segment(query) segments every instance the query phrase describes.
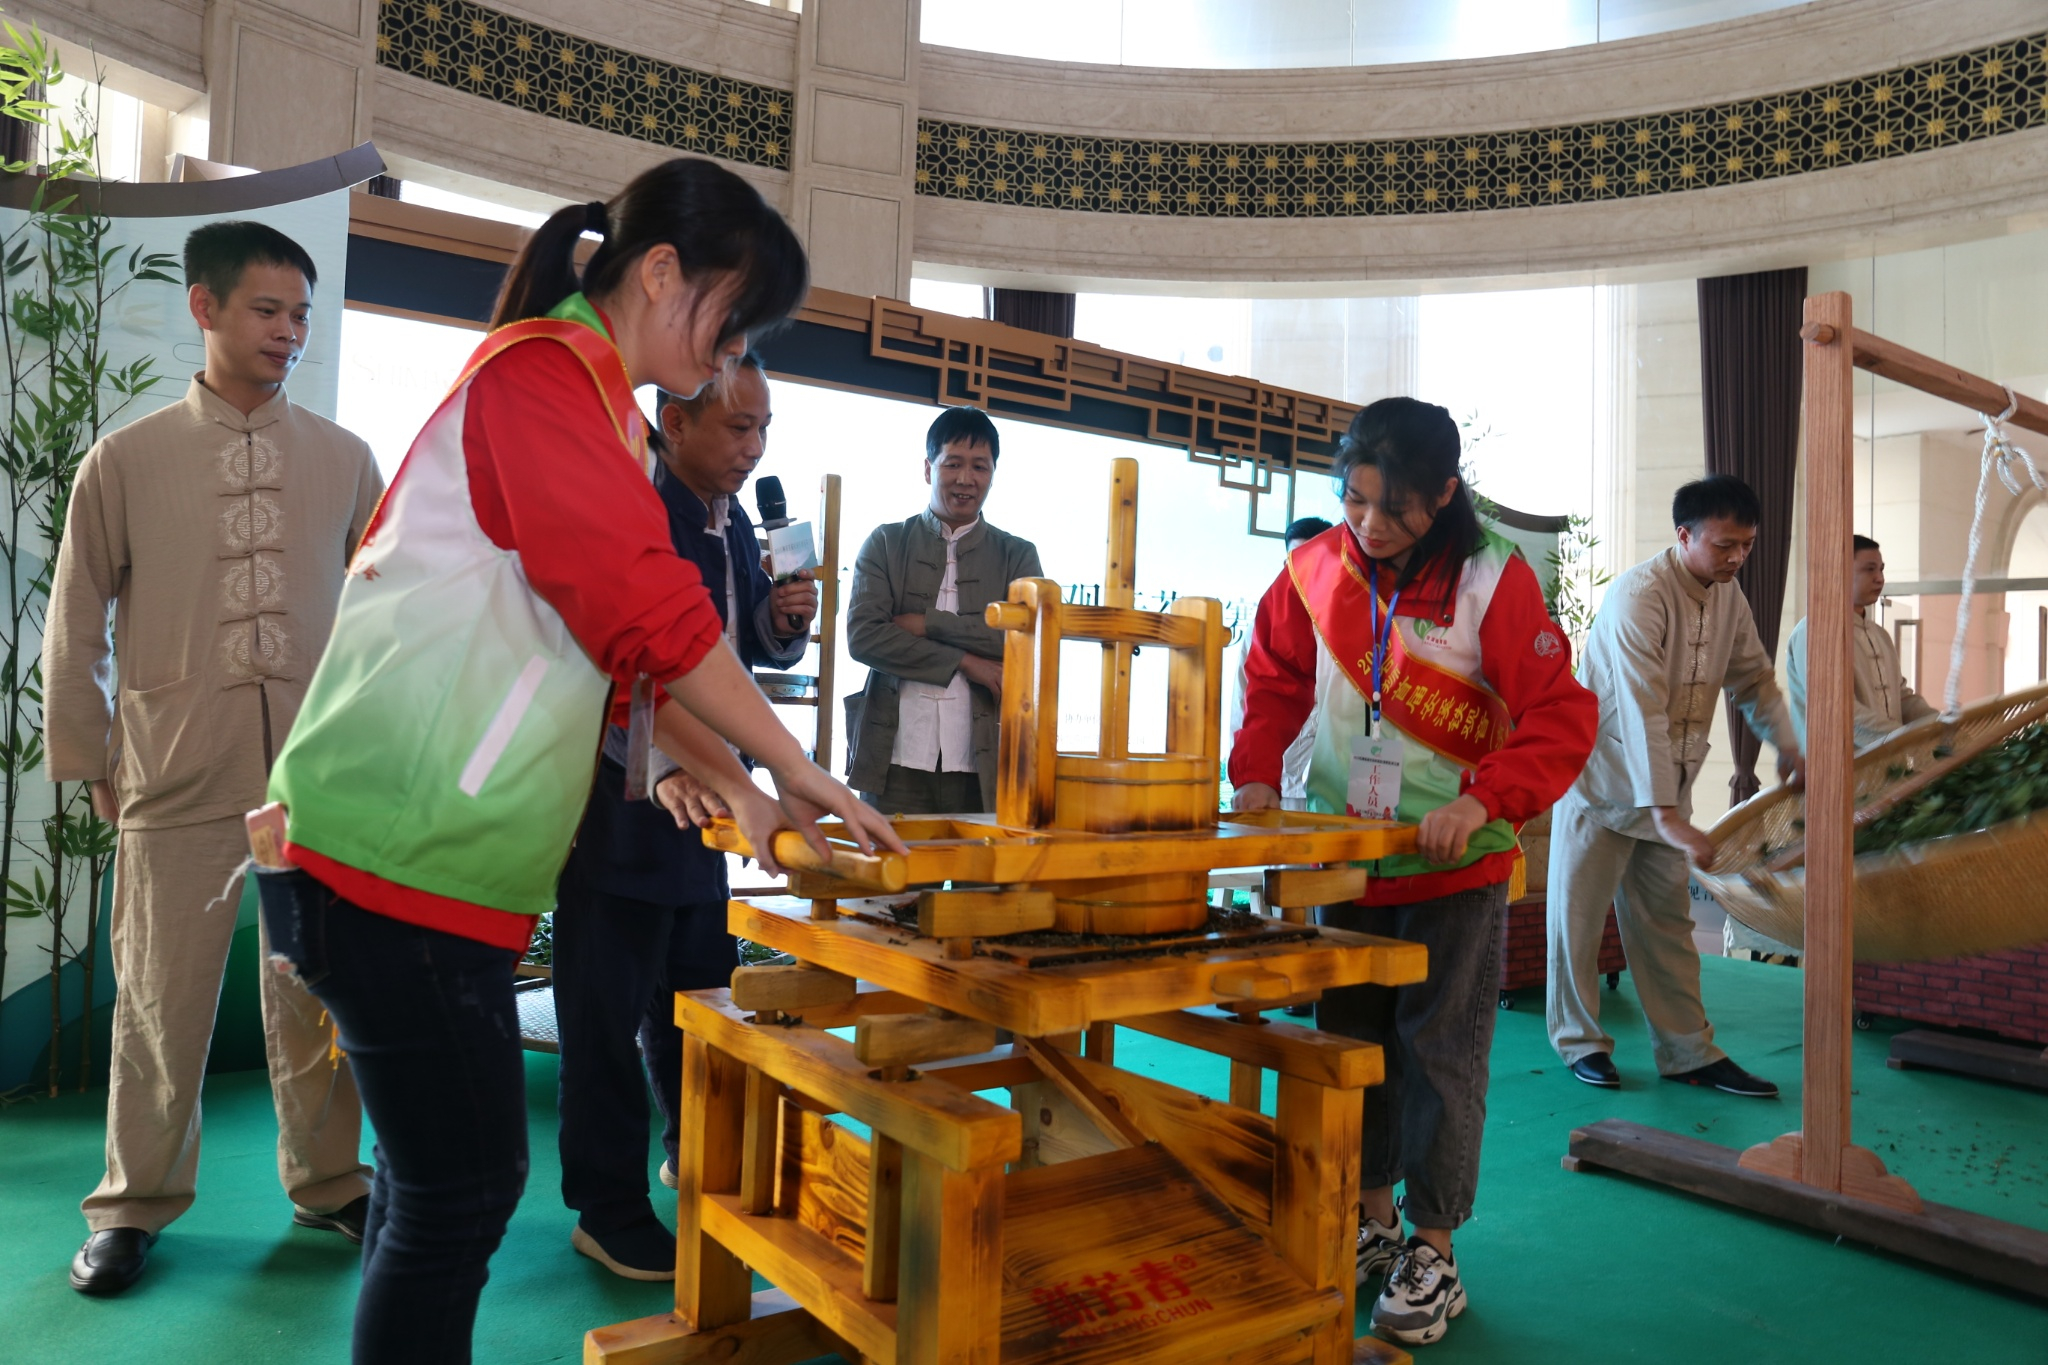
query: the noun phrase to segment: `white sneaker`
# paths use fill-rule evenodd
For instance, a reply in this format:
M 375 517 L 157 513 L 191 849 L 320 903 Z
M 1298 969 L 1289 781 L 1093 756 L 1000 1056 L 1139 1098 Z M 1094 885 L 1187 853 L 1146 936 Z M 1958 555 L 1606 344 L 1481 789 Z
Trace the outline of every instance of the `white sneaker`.
M 1430 1344 L 1444 1337 L 1449 1320 L 1463 1312 L 1468 1302 L 1453 1259 L 1447 1258 L 1416 1235 L 1402 1246 L 1372 1311 L 1373 1332 L 1381 1338 L 1408 1345 Z
M 1369 1277 L 1385 1274 L 1404 1247 L 1399 1228 L 1397 1215 L 1396 1226 L 1388 1226 L 1369 1216 L 1362 1216 L 1357 1236 L 1356 1265 L 1356 1282 L 1362 1287 Z
M 665 1159 L 659 1171 L 659 1178 L 662 1184 L 673 1190 L 678 1188 L 678 1181 L 676 1171 L 672 1162 Z

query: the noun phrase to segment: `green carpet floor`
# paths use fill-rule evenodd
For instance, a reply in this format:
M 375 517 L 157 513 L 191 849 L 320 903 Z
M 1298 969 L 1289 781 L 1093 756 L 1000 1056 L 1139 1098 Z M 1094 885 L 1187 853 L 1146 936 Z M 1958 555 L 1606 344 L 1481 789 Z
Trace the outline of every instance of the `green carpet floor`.
M 1618 1095 L 1573 1082 L 1546 1045 L 1538 993 L 1499 1017 L 1479 1211 L 1457 1243 L 1472 1305 L 1441 1344 L 1420 1353 L 1432 1365 L 1628 1361 L 1819 1365 L 1841 1362 L 2048 1362 L 2048 1308 L 1912 1264 L 1612 1175 L 1565 1174 L 1558 1163 L 1571 1127 L 1603 1117 L 1624 1117 L 1740 1147 L 1797 1126 L 1799 972 L 1709 958 L 1706 995 L 1723 1043 L 1739 1061 L 1786 1087 L 1781 1103 L 1734 1099 L 1655 1081 L 1629 980 L 1604 999 L 1626 1081 Z M 117 1300 L 87 1300 L 68 1289 L 65 1268 L 84 1232 L 76 1206 L 101 1172 L 103 1093 L 17 1104 L 0 1112 L 0 1361 L 171 1365 L 345 1362 L 354 1290 L 354 1250 L 335 1235 L 293 1228 L 274 1174 L 274 1121 L 262 1073 L 209 1077 L 199 1203 L 164 1235 L 144 1282 Z M 1874 1148 L 1929 1199 L 2048 1229 L 2048 1096 L 1943 1074 L 1887 1070 L 1883 1031 L 1857 1035 L 1856 1140 Z M 478 1362 L 577 1361 L 586 1328 L 663 1311 L 668 1287 L 619 1281 L 568 1248 L 572 1218 L 558 1203 L 553 1058 L 533 1055 L 527 1069 L 534 1169 L 527 1196 L 493 1265 L 476 1335 Z M 1123 1064 L 1220 1096 L 1227 1080 L 1219 1061 L 1125 1032 L 1118 1050 Z

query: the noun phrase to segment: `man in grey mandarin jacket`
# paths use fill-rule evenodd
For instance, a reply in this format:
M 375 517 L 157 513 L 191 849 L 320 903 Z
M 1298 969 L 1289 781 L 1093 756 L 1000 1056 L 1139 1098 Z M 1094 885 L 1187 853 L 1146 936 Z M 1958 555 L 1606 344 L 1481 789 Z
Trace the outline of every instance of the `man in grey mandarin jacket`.
M 1724 694 L 1740 708 L 1751 727 L 1778 749 L 1781 777 L 1802 775 L 1801 753 L 1736 573 L 1754 545 L 1761 513 L 1755 493 L 1739 479 L 1722 475 L 1684 485 L 1673 500 L 1678 545 L 1620 575 L 1600 606 L 1582 661 L 1580 678 L 1600 699 L 1596 749 L 1573 787 L 1554 809 L 1548 901 L 1548 1025 L 1553 1045 L 1576 1078 L 1595 1086 L 1618 1086 L 1612 1039 L 1599 1025 L 1597 954 L 1608 909 L 1612 904 L 1661 1076 L 1748 1097 L 1776 1096 L 1777 1087 L 1740 1069 L 1716 1044 L 1701 1001 L 1699 953 L 1691 937 L 1687 858 L 1706 866 L 1715 853 L 1706 835 L 1691 824 L 1691 790 L 1704 762 L 1712 720 Z
M 993 810 L 1003 635 L 983 622 L 986 604 L 1004 599 L 1015 578 L 1042 576 L 1035 545 L 994 528 L 981 518 L 999 452 L 999 434 L 986 414 L 969 406 L 942 411 L 927 433 L 925 473 L 932 491 L 930 505 L 914 518 L 875 529 L 857 556 L 848 613 L 849 653 L 871 669 L 864 692 L 847 698 L 849 784 L 885 813 L 926 814 Z

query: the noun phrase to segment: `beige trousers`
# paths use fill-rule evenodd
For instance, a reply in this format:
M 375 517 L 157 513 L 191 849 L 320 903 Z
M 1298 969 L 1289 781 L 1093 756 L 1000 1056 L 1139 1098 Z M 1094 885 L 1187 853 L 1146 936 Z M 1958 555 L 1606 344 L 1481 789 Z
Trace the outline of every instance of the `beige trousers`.
M 1613 906 L 1631 978 L 1652 1039 L 1659 1074 L 1674 1075 L 1704 1067 L 1726 1055 L 1713 1041 L 1713 1029 L 1703 1012 L 1699 951 L 1692 938 L 1687 866 L 1682 851 L 1661 842 L 1630 837 L 1599 825 L 1575 793 L 1569 793 L 1554 807 L 1548 876 L 1547 931 L 1547 1023 L 1553 1046 L 1567 1064 L 1597 1052 L 1612 1054 L 1615 1041 L 1599 1026 L 1599 948 L 1609 904 Z
M 194 1200 L 201 1128 L 200 1091 L 243 885 L 235 870 L 249 852 L 243 820 L 234 818 L 166 829 L 120 831 L 110 941 L 118 987 L 113 1024 L 105 1177 L 81 1206 L 91 1230 L 131 1226 L 155 1233 L 185 1212 Z M 264 941 L 260 991 L 269 1073 L 279 1123 L 278 1168 L 281 1182 L 296 1207 L 315 1212 L 333 1212 L 368 1192 L 368 1168 L 359 1159 L 361 1109 L 348 1062 L 331 1063 L 322 1007 L 296 980 L 269 969 Z

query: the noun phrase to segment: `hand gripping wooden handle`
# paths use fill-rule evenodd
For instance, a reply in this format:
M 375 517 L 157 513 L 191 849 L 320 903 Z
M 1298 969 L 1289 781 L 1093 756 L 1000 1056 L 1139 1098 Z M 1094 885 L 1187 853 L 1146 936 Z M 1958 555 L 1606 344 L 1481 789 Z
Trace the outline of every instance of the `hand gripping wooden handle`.
M 886 850 L 864 855 L 855 848 L 832 841 L 830 857 L 823 857 L 795 830 L 778 830 L 773 838 L 772 849 L 776 861 L 786 868 L 828 873 L 844 880 L 874 887 L 883 892 L 901 892 L 908 884 L 908 865 L 902 855 Z
M 796 830 L 782 829 L 773 835 L 772 852 L 775 861 L 783 867 L 800 871 L 825 873 L 885 893 L 901 891 L 908 885 L 908 864 L 903 855 L 885 849 L 869 855 L 840 840 L 831 840 L 829 857 L 821 856 Z M 729 815 L 716 818 L 706 830 L 707 842 L 718 850 L 756 857 L 755 850 Z

